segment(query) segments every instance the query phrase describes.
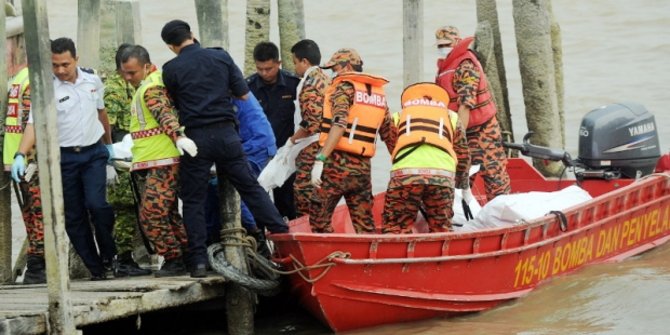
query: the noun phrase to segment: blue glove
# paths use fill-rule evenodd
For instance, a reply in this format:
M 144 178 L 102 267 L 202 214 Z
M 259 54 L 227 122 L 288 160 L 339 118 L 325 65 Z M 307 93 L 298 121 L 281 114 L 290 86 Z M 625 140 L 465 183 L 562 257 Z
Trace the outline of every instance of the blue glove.
M 14 161 L 11 167 L 11 175 L 13 180 L 18 183 L 22 180 L 19 179 L 25 174 L 25 157 L 22 155 L 17 155 L 14 157 Z
M 111 162 L 115 155 L 114 152 L 113 145 L 111 144 L 105 144 L 106 147 L 109 153 L 109 157 L 108 162 Z

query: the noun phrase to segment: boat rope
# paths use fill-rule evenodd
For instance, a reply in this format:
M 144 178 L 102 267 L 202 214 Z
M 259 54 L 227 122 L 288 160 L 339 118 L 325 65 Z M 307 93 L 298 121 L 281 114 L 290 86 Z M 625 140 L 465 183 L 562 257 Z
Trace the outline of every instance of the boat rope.
M 292 260 L 294 269 L 286 271 L 279 271 L 279 273 L 284 275 L 288 275 L 296 273 L 304 280 L 310 284 L 316 282 L 325 276 L 328 272 L 333 266 L 338 265 L 333 260 L 337 258 L 347 259 L 351 257 L 350 252 L 335 251 L 330 254 L 324 257 L 313 265 L 304 265 L 291 254 L 289 256 Z M 317 275 L 312 279 L 302 272 L 322 268 L 322 272 Z
M 567 218 L 563 212 L 554 210 L 555 211 L 550 211 L 549 214 L 552 214 L 556 215 L 556 216 L 559 221 L 559 226 L 561 231 L 563 232 L 567 231 L 568 227 L 568 222 Z

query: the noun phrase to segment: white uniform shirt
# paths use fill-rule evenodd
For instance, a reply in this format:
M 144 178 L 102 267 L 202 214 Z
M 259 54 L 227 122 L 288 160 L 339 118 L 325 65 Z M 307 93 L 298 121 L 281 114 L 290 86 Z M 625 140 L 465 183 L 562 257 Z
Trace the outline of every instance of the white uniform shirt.
M 57 121 L 59 137 L 59 143 L 60 147 L 88 146 L 93 144 L 100 140 L 104 132 L 104 128 L 98 117 L 98 110 L 104 108 L 104 87 L 99 77 L 96 75 L 84 72 L 77 68 L 77 78 L 74 84 L 66 81 L 62 81 L 55 77 L 53 82 L 54 86 L 57 114 Z M 28 122 L 33 123 L 32 111 Z

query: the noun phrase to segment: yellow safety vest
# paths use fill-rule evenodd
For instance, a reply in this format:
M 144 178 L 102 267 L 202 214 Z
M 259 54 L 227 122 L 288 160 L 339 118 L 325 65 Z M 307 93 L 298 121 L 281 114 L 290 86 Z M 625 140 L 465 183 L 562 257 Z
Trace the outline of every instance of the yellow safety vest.
M 25 91 L 29 86 L 29 72 L 27 66 L 17 73 L 9 84 L 8 97 L 8 102 L 7 115 L 5 121 L 5 135 L 3 147 L 3 161 L 6 172 L 10 169 L 14 160 L 14 156 L 18 149 L 22 137 L 25 124 L 22 124 L 23 117 L 22 113 L 24 109 L 22 98 Z
M 434 83 L 418 83 L 409 86 L 405 89 L 401 97 L 403 109 L 400 113 L 394 114 L 394 120 L 398 126 L 398 139 L 392 157 L 393 164 L 391 170 L 414 168 L 440 169 L 455 172 L 457 163 L 457 157 L 453 148 L 454 131 L 459 116 L 447 108 L 449 97 L 446 91 Z
M 163 87 L 162 75 L 161 71 L 154 71 L 147 76 L 137 90 L 133 98 L 131 105 L 131 109 L 130 132 L 133 139 L 133 146 L 131 150 L 133 157 L 131 170 L 140 170 L 155 167 L 175 164 L 179 162 L 179 153 L 171 138 L 164 133 L 158 121 L 153 117 L 144 100 L 144 95 L 147 89 L 158 86 Z

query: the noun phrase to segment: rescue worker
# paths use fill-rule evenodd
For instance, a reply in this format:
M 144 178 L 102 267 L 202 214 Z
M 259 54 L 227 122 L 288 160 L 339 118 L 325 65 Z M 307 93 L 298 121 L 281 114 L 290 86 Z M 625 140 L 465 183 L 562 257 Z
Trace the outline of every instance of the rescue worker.
M 132 153 L 133 157 L 131 170 L 138 175 L 141 192 L 140 211 L 140 220 L 142 228 L 157 254 L 164 258 L 164 262 L 160 270 L 155 272 L 156 277 L 183 275 L 187 272 L 183 257 L 183 252 L 187 247 L 187 237 L 178 208 L 178 178 L 179 156 L 185 152 L 194 157 L 197 153 L 197 148 L 194 142 L 185 136 L 178 120 L 177 113 L 169 99 L 162 80 L 162 73 L 151 63 L 149 54 L 145 48 L 136 44 L 124 51 L 121 60 L 121 66 L 125 79 L 137 89 L 132 101 L 131 108 L 130 132 L 133 139 Z
M 472 165 L 480 165 L 487 199 L 491 200 L 498 195 L 511 193 L 510 179 L 506 169 L 507 160 L 502 143 L 502 139 L 500 127 L 496 118 L 496 107 L 483 69 L 475 54 L 469 49 L 474 37 L 461 39 L 458 29 L 452 26 L 443 26 L 436 31 L 436 45 L 441 56 L 437 62 L 438 70 L 436 78 L 436 83 L 446 90 L 450 97 L 449 109 L 457 112 L 466 132 Z
M 448 109 L 449 97 L 446 91 L 434 83 L 417 83 L 407 87 L 401 97 L 402 111 L 394 116 L 398 128 L 398 139 L 392 155 L 391 177 L 387 189 L 383 214 L 382 233 L 411 233 L 417 212 L 421 210 L 428 224 L 429 232 L 442 232 L 451 231 L 451 219 L 454 213 L 452 208 L 454 197 L 454 187 L 465 189 L 464 194 L 471 198 L 468 181 L 469 159 L 467 142 L 456 113 Z
M 272 127 L 276 141 L 277 148 L 285 144 L 294 132 L 294 121 L 296 89 L 300 79 L 290 73 L 280 68 L 279 50 L 273 42 L 260 42 L 254 48 L 253 55 L 257 72 L 245 79 L 250 91 L 256 96 Z M 281 187 L 273 189 L 274 205 L 285 219 L 292 220 L 297 216 L 294 202 L 293 185 L 296 174 L 292 174 Z
M 319 143 L 321 147 L 311 172 L 311 182 L 315 186 L 310 207 L 310 223 L 313 232 L 325 233 L 334 232 L 330 221 L 334 210 L 341 197 L 344 197 L 349 208 L 352 223 L 357 233 L 375 233 L 375 227 L 372 212 L 373 200 L 371 186 L 371 158 L 375 153 L 375 143 L 378 132 L 390 152 L 393 152 L 397 136 L 397 130 L 389 113 L 383 86 L 389 82 L 384 78 L 369 74 L 363 73 L 363 62 L 355 49 L 344 48 L 336 51 L 328 62 L 323 67 L 331 70 L 336 74 L 325 94 L 323 113 Z
M 318 65 L 321 61 L 321 55 L 318 45 L 312 40 L 306 39 L 298 42 L 291 47 L 292 58 L 297 76 L 302 77 L 297 88 L 299 123 L 293 136 L 287 141 L 287 145 L 293 146 L 298 140 L 309 140 L 311 136 L 315 140 L 305 148 L 301 150 L 295 161 L 296 169 L 296 174 L 293 186 L 296 211 L 298 217 L 309 214 L 310 201 L 313 190 L 310 178 L 310 173 L 317 153 L 320 147 L 317 140 L 319 135 L 325 92 L 330 83 L 330 79 Z
M 46 282 L 44 251 L 44 229 L 38 173 L 35 171 L 30 178 L 23 178 L 19 183 L 13 182 L 17 196 L 26 230 L 28 243 L 27 256 L 27 267 L 23 279 L 23 284 L 37 284 Z M 3 161 L 6 171 L 10 171 L 29 116 L 31 102 L 30 101 L 29 71 L 26 67 L 17 72 L 9 84 L 7 115 L 5 121 L 5 136 L 3 146 Z M 34 147 L 28 154 L 25 160 L 30 164 L 36 164 Z M 24 161 L 24 157 L 19 155 L 16 159 Z
M 107 193 L 109 203 L 114 207 L 115 211 L 114 237 L 118 252 L 117 263 L 114 269 L 114 277 L 151 275 L 151 270 L 141 268 L 133 258 L 134 240 L 138 227 L 136 213 L 136 206 L 130 185 L 130 175 L 129 171 L 117 169 L 117 180 L 108 184 Z M 124 42 L 118 47 L 115 56 L 116 71 L 106 78 L 105 83 L 104 102 L 108 114 L 113 142 L 120 142 L 129 130 L 131 101 L 135 92 L 135 88 L 124 80 L 121 68 L 121 56 L 124 50 L 132 46 Z

